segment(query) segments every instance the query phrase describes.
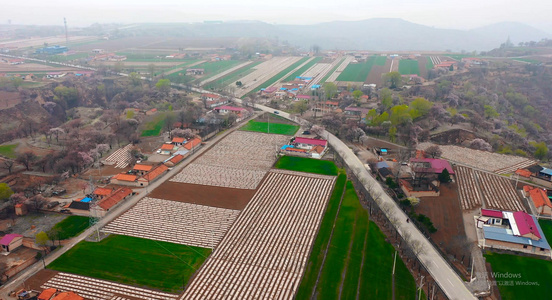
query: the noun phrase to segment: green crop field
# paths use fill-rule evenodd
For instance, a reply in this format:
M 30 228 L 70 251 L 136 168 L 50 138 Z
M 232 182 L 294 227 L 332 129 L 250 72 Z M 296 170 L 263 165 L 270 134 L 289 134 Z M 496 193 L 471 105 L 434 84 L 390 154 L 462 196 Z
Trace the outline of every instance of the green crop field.
M 247 124 L 240 128 L 240 130 L 247 131 L 259 132 L 275 134 L 294 135 L 298 130 L 300 126 L 287 124 L 278 123 L 258 122 L 254 120 L 250 120 Z
M 284 79 L 284 81 L 292 81 L 296 79 L 296 77 L 300 76 L 315 64 L 322 60 L 322 57 L 315 57 L 310 61 L 300 68 Z
M 318 84 L 321 85 L 323 85 L 326 81 L 335 71 L 343 62 L 345 59 L 346 58 L 342 58 L 326 75 L 320 80 Z
M 385 65 L 387 60 L 387 56 L 377 56 L 375 61 L 375 65 L 383 66 Z
M 243 62 L 235 60 L 220 60 L 222 61 L 207 62 L 194 66 L 194 68 L 203 69 L 205 70 L 205 76 L 203 76 L 203 78 L 207 78 L 216 74 L 222 72 L 235 66 Z
M 426 68 L 428 71 L 433 69 L 434 65 L 430 57 L 427 57 Z
M 260 85 L 260 86 L 241 97 L 243 98 L 251 94 L 255 93 L 259 90 L 265 88 L 266 88 L 273 84 L 284 76 L 291 71 L 296 68 L 307 60 L 309 59 L 309 57 L 305 57 L 294 63 L 287 68 L 283 70 L 277 74 Z
M 345 174 L 340 174 L 330 200 L 311 253 L 304 276 L 298 290 L 296 299 L 391 299 L 392 295 L 392 271 L 395 249 L 385 241 L 385 237 L 376 224 L 370 221 L 368 213 L 361 205 L 351 182 L 346 180 Z M 415 299 L 416 289 L 414 279 L 401 259 L 397 258 L 396 262 L 395 283 L 395 299 Z M 328 250 L 324 264 L 322 262 L 326 248 Z M 330 241 L 330 234 L 333 228 L 333 235 Z M 339 204 L 343 193 L 341 207 Z
M 99 242 L 92 242 L 82 241 L 47 266 L 50 269 L 65 272 L 137 286 L 157 289 L 168 292 L 177 293 L 182 291 L 183 287 L 210 254 L 212 249 L 207 249 L 126 236 L 112 235 Z
M 399 63 L 399 71 L 402 75 L 406 75 L 415 74 L 420 75 L 419 67 L 418 62 L 417 60 L 400 60 Z
M 485 255 L 486 261 L 490 263 L 502 299 L 543 299 L 552 294 L 552 262 L 542 259 L 505 254 L 489 253 Z
M 55 225 L 52 229 L 56 231 L 58 235 L 58 240 L 62 240 L 74 237 L 78 235 L 88 228 L 89 224 L 89 218 L 81 216 L 70 216 Z
M 552 221 L 550 220 L 539 219 L 538 221 L 548 242 L 551 243 L 552 241 Z
M 14 159 L 14 158 L 16 158 L 15 148 L 20 144 L 10 144 L 6 145 L 1 145 L 0 148 L 0 155 L 2 155 L 6 157 Z
M 280 169 L 320 174 L 325 175 L 338 176 L 338 170 L 333 162 L 315 159 L 301 157 L 291 156 L 282 156 L 277 162 L 274 167 Z
M 360 82 L 365 82 L 373 66 L 376 61 L 376 56 L 370 56 L 365 62 L 359 63 L 349 64 L 338 77 L 336 81 Z
M 142 131 L 141 136 L 145 137 L 150 136 L 159 136 L 163 127 L 165 124 L 165 114 L 158 114 L 153 121 L 146 123 L 143 130 Z
M 204 86 L 205 89 L 221 88 L 236 82 L 241 78 L 245 76 L 254 71 L 254 67 L 262 63 L 264 61 L 258 61 L 247 65 L 231 73 L 211 82 Z

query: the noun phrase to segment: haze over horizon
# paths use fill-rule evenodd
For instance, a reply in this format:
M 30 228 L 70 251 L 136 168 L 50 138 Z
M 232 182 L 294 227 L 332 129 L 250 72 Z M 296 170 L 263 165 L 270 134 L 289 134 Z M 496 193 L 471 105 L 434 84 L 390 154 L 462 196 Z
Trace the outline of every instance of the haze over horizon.
M 483 1 L 422 0 L 415 3 L 405 0 L 398 0 L 391 3 L 376 1 L 350 0 L 340 1 L 321 1 L 307 0 L 299 2 L 290 0 L 281 0 L 277 2 L 260 3 L 253 0 L 235 0 L 230 3 L 222 0 L 212 0 L 190 3 L 171 0 L 146 1 L 142 0 L 99 0 L 92 2 L 68 2 L 59 0 L 45 1 L 30 0 L 23 2 L 11 2 L 4 5 L 4 9 L 0 13 L 0 24 L 7 24 L 9 19 L 12 24 L 29 25 L 62 25 L 65 16 L 70 27 L 82 27 L 97 23 L 156 23 L 220 21 L 255 20 L 275 24 L 287 24 L 304 25 L 336 21 L 355 21 L 376 18 L 400 18 L 410 22 L 438 28 L 467 30 L 502 22 L 520 22 L 552 34 L 552 22 L 549 18 L 547 9 L 537 9 L 551 6 L 546 0 L 530 0 L 521 2 L 512 0 L 491 0 Z

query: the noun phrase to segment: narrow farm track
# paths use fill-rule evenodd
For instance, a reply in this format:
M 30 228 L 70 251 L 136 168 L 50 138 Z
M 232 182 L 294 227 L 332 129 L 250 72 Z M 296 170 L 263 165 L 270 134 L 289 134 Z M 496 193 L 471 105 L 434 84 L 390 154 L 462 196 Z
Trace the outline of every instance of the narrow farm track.
M 271 171 L 249 204 L 241 214 L 225 237 L 191 282 L 181 299 L 292 299 L 300 282 L 308 257 L 309 251 L 313 242 L 325 208 L 333 187 L 335 177 L 318 175 L 314 176 L 305 173 L 287 172 L 280 169 L 277 173 Z

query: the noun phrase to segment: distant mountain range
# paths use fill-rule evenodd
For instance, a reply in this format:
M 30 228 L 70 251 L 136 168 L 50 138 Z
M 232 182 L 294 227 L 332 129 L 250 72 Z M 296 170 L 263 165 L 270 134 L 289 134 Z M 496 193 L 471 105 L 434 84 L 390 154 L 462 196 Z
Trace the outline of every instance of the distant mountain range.
M 517 45 L 519 42 L 538 41 L 544 38 L 551 38 L 552 34 L 540 30 L 525 24 L 510 22 L 499 23 L 470 30 L 439 29 L 394 18 L 376 18 L 360 21 L 338 21 L 309 25 L 276 25 L 255 21 L 239 21 L 214 23 L 172 24 L 144 24 L 143 33 L 152 30 L 161 36 L 174 33 L 179 36 L 196 37 L 235 37 L 258 38 L 277 38 L 282 41 L 308 49 L 313 45 L 319 45 L 322 49 L 392 51 L 428 51 L 432 50 L 441 51 L 447 50 L 458 51 L 487 51 L 498 47 L 510 37 L 511 42 Z

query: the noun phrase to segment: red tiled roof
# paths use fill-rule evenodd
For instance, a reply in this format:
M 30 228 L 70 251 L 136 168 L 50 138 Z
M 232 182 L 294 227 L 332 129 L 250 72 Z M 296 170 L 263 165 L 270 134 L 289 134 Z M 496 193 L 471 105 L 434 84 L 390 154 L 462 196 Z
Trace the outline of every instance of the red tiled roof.
M 172 150 L 174 149 L 174 145 L 170 144 L 163 144 L 160 149 L 163 150 Z
M 321 154 L 324 150 L 325 148 L 322 146 L 318 145 L 314 147 L 313 146 L 312 151 L 319 153 L 317 154 Z
M 530 233 L 533 234 L 540 239 L 542 238 L 538 230 L 538 228 L 534 221 L 534 219 L 528 214 L 524 212 L 520 211 L 516 212 L 513 213 L 513 214 L 518 230 L 522 236 Z
M 184 157 L 184 156 L 179 154 L 174 156 L 169 160 L 169 161 L 176 165 L 177 163 L 181 161 Z
M 190 150 L 195 147 L 201 143 L 201 139 L 200 139 L 196 137 L 190 140 L 186 143 L 184 144 L 184 148 L 188 150 Z
M 552 208 L 552 204 L 545 190 L 538 188 L 525 185 L 523 190 L 528 192 L 531 199 L 534 203 L 537 208 L 544 206 L 547 206 Z
M 331 101 L 326 101 L 325 104 L 328 105 L 338 106 L 339 104 L 339 102 Z
M 503 215 L 502 211 L 486 209 L 481 209 L 481 212 L 482 216 L 492 217 L 497 218 L 502 218 L 503 216 Z
M 229 106 L 223 105 L 224 106 L 216 107 L 215 110 L 222 110 L 237 111 L 239 112 L 247 110 L 245 108 Z
M 57 295 L 57 296 L 52 299 L 53 300 L 84 300 L 84 298 L 73 292 L 64 292 Z
M 133 175 L 123 174 L 125 173 L 121 173 L 116 175 L 112 178 L 122 181 L 127 181 L 132 182 L 136 180 L 137 178 L 137 176 Z
M 105 196 L 110 195 L 113 191 L 112 189 L 106 188 L 96 188 L 93 193 L 93 194 L 98 195 Z
M 7 234 L 1 239 L 0 240 L 0 245 L 9 245 L 14 239 L 19 237 L 23 237 L 22 235 L 18 234 Z
M 221 98 L 221 96 L 219 95 L 208 93 L 204 94 L 202 94 L 203 97 L 217 99 Z
M 107 210 L 109 209 L 118 203 L 123 199 L 128 196 L 132 194 L 133 191 L 129 188 L 124 187 L 117 190 L 113 193 L 113 194 L 106 198 L 100 201 L 98 204 L 102 209 Z
M 158 177 L 166 171 L 168 170 L 168 167 L 162 164 L 161 164 L 151 171 L 142 177 L 144 179 L 148 181 L 152 181 L 156 178 Z
M 523 177 L 530 178 L 532 174 L 532 172 L 528 170 L 524 169 L 519 169 L 515 171 L 515 174 L 517 174 Z
M 175 143 L 183 143 L 185 139 L 181 137 L 176 137 L 172 139 L 172 142 Z
M 150 171 L 153 167 L 152 165 L 136 164 L 133 168 L 133 170 L 144 171 Z
M 325 147 L 327 145 L 327 141 L 326 140 L 318 139 L 306 138 L 300 137 L 296 137 L 294 142 L 297 143 L 307 144 L 312 145 L 320 145 Z
M 57 291 L 57 289 L 53 288 L 49 288 L 44 290 L 43 290 L 38 297 L 38 300 L 50 300 L 50 299 Z

